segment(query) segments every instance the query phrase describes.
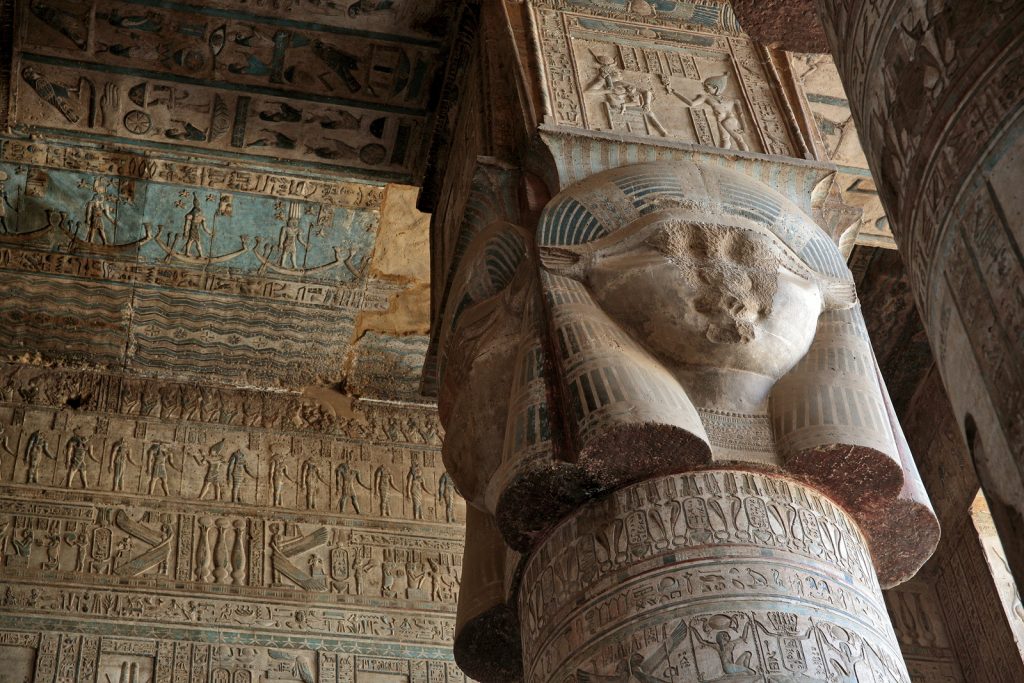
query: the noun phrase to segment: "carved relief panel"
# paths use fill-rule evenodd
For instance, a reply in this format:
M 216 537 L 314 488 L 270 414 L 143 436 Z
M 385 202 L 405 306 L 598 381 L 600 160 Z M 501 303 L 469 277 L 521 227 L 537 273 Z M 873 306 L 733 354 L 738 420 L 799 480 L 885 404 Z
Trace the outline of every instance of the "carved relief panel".
M 846 95 L 831 57 L 827 55 L 787 53 L 788 62 L 794 78 L 806 100 L 806 106 L 815 126 L 824 157 L 841 167 L 836 176 L 836 182 L 845 202 L 862 210 L 857 235 L 858 244 L 891 248 L 895 245 L 887 217 L 868 167 Z
M 422 335 L 396 335 L 368 329 L 357 339 L 352 338 L 360 313 L 386 311 L 392 296 L 419 285 L 417 275 L 394 278 L 386 263 L 372 263 L 377 245 L 391 239 L 380 228 L 400 220 L 421 220 L 422 215 L 400 205 L 400 186 L 318 178 L 203 162 L 161 159 L 38 141 L 0 140 L 0 269 L 10 275 L 0 279 L 0 344 L 13 348 L 30 347 L 53 359 L 123 366 L 144 374 L 235 384 L 290 387 L 339 383 L 347 372 L 354 392 L 394 399 L 416 397 L 427 339 Z
M 708 147 L 794 156 L 794 148 L 756 47 L 741 37 L 673 29 L 537 7 L 533 10 L 545 73 L 545 86 L 550 102 L 549 120 L 552 124 L 650 139 L 690 143 Z
M 370 680 L 461 682 L 464 678 L 450 663 L 455 601 L 461 582 L 463 503 L 441 466 L 436 418 L 428 409 L 369 406 L 344 420 L 324 414 L 307 403 L 271 394 L 141 381 L 118 376 L 15 366 L 5 367 L 0 417 L 0 628 L 25 629 L 20 636 L 0 635 L 0 655 L 17 681 L 84 683 L 254 683 L 258 680 L 304 683 Z
M 443 45 L 450 15 L 444 3 L 429 2 L 395 8 L 392 3 L 353 3 L 347 13 L 333 11 L 334 2 L 274 3 L 272 7 L 250 7 L 251 3 L 221 2 L 224 7 L 156 8 L 146 2 L 80 2 L 27 0 L 19 2 L 17 46 L 12 81 L 15 129 L 47 128 L 74 136 L 108 135 L 122 144 L 192 149 L 257 161 L 312 163 L 326 168 L 356 168 L 411 177 L 419 160 L 431 84 L 443 64 Z
M 621 490 L 582 509 L 553 532 L 527 561 L 519 601 L 527 681 L 596 680 L 631 672 L 666 681 L 869 681 L 904 683 L 907 679 L 861 535 L 847 516 L 830 501 L 792 482 L 752 473 L 711 471 L 647 481 Z
M 297 642 L 280 647 L 243 642 L 209 644 L 159 637 L 84 636 L 59 632 L 38 635 L 19 631 L 0 631 L 0 656 L 5 666 L 5 680 L 29 683 L 51 681 L 66 683 L 274 683 L 354 683 L 386 681 L 392 683 L 463 683 L 466 679 L 452 662 L 434 659 L 429 652 L 407 652 L 405 658 L 393 651 L 381 655 L 369 654 L 366 648 Z

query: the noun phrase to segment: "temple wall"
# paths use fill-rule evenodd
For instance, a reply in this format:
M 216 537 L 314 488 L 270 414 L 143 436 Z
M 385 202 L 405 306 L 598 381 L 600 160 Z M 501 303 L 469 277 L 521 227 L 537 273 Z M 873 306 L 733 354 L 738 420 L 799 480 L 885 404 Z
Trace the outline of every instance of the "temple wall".
M 6 365 L 0 407 L 3 435 L 0 439 L 0 550 L 2 658 L 11 681 L 180 681 L 353 681 L 376 680 L 463 681 L 450 656 L 455 600 L 461 579 L 463 504 L 442 481 L 435 416 L 428 410 L 380 408 L 334 424 L 303 422 L 297 404 L 267 393 L 222 394 L 221 411 L 212 415 L 209 403 L 191 403 L 181 393 L 152 404 L 139 400 L 124 377 Z M 86 444 L 84 467 L 70 475 L 76 431 Z M 33 433 L 47 443 L 31 471 L 28 453 Z M 153 464 L 157 443 L 167 456 L 164 466 Z M 122 440 L 127 450 L 123 458 L 113 445 Z M 255 398 L 256 409 L 238 409 Z

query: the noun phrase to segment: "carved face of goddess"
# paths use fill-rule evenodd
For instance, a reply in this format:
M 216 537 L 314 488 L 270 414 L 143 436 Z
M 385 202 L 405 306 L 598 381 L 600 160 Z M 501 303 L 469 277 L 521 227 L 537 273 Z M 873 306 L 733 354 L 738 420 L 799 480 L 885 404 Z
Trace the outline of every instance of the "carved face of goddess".
M 753 227 L 702 223 L 678 218 L 665 218 L 620 231 L 627 234 L 605 238 L 609 244 L 594 243 L 593 261 L 585 276 L 588 286 L 601 308 L 674 373 L 696 370 L 741 371 L 777 380 L 793 367 L 809 349 L 823 305 L 821 290 L 811 271 L 774 236 Z

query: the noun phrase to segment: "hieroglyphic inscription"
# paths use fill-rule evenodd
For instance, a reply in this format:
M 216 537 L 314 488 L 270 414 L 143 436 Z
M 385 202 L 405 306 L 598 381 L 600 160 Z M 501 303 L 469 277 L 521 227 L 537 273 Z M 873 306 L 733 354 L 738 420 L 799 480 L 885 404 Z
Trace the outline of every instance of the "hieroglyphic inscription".
M 819 5 L 865 151 L 909 272 L 909 279 L 959 420 L 970 414 L 986 440 L 987 452 L 1013 452 L 1015 469 L 1020 469 L 1024 375 L 1015 358 L 1024 330 L 1020 316 L 1022 279 L 1019 177 L 1024 91 L 1024 16 L 1018 3 L 918 3 L 889 0 L 843 2 L 820 0 Z M 1022 500 L 1018 476 L 992 475 L 990 487 L 1007 500 Z M 1008 462 L 994 464 L 995 471 L 1009 466 Z
M 633 670 L 667 681 L 774 680 L 787 676 L 798 680 L 869 676 L 871 680 L 901 682 L 908 680 L 863 540 L 855 526 L 837 505 L 793 482 L 753 473 L 711 471 L 650 481 L 621 490 L 602 502 L 589 504 L 562 524 L 534 553 L 525 568 L 520 603 L 527 681 L 561 680 L 568 675 L 586 679 Z
M 23 662 L 29 680 L 70 683 L 251 683 L 258 678 L 299 683 L 355 681 L 377 670 L 439 683 L 465 680 L 450 663 L 455 603 L 461 580 L 463 503 L 451 485 L 443 485 L 436 417 L 430 409 L 370 403 L 347 419 L 322 421 L 314 407 L 281 395 L 132 380 L 128 377 L 8 365 L 0 398 L 0 608 L 5 614 L 1 627 L 19 624 L 26 634 L 0 643 L 0 656 Z M 347 674 L 335 652 L 358 652 L 367 659 Z
M 132 0 L 96 0 L 85 3 L 40 2 L 18 2 L 11 73 L 12 127 L 23 134 L 41 127 L 66 137 L 102 136 L 120 146 L 175 149 L 280 166 L 301 162 L 330 171 L 355 168 L 386 177 L 412 177 L 422 156 L 432 82 L 442 69 L 451 10 L 445 3 L 426 2 L 393 7 L 391 3 L 359 2 L 343 11 L 315 1 L 298 13 L 292 3 L 273 3 L 275 18 L 250 3 L 229 3 L 229 7 L 156 7 Z M 310 21 L 324 15 L 363 27 L 355 30 Z M 402 35 L 388 36 L 396 23 L 403 25 Z
M 0 159 L 11 163 L 36 165 L 61 170 L 76 171 L 177 184 L 185 184 L 216 191 L 263 194 L 287 200 L 322 202 L 333 206 L 357 209 L 378 209 L 385 194 L 380 186 L 353 182 L 338 182 L 246 169 L 234 166 L 222 166 L 120 152 L 72 146 L 34 140 L 7 139 L 0 141 Z

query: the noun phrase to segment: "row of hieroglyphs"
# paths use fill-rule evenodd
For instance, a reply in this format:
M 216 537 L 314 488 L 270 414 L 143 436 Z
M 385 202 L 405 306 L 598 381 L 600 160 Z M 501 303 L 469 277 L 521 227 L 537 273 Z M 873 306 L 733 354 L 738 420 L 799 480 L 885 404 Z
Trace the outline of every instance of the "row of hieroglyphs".
M 13 405 L 14 414 L 23 413 L 28 406 L 71 407 L 78 411 L 113 414 L 146 422 L 189 423 L 241 428 L 248 435 L 258 430 L 272 430 L 306 436 L 329 435 L 352 441 L 367 441 L 381 445 L 420 447 L 436 452 L 441 443 L 441 430 L 435 409 L 427 405 L 394 407 L 369 401 L 360 403 L 359 411 L 350 415 L 341 415 L 321 402 L 292 393 L 198 385 L 171 381 L 157 382 L 146 378 L 54 368 L 43 368 L 17 363 L 0 364 L 0 400 Z
M 269 647 L 250 643 L 214 644 L 160 638 L 84 635 L 57 632 L 37 633 L 18 631 L 0 631 L 0 663 L 4 668 L 6 679 L 12 683 L 241 683 L 356 683 L 391 680 L 412 683 L 461 683 L 466 680 L 453 662 L 436 659 L 437 653 L 422 648 L 417 656 L 400 657 L 397 653 L 368 654 L 371 650 L 384 648 L 346 643 L 321 642 L 312 647 L 294 642 Z
M 443 2 L 408 3 L 398 11 L 387 11 L 393 3 L 355 2 L 344 17 L 355 25 L 372 17 L 385 22 L 378 33 L 310 22 L 308 12 L 288 17 L 259 16 L 247 7 L 173 9 L 130 0 L 82 2 L 27 0 L 19 4 L 13 84 L 15 127 L 45 126 L 73 133 L 113 135 L 124 143 L 182 146 L 270 160 L 314 161 L 327 166 L 362 167 L 410 175 L 421 153 L 418 133 L 423 130 L 428 96 L 436 74 L 443 68 L 443 43 L 449 11 Z M 401 14 L 408 32 L 421 32 L 421 36 L 388 36 L 382 31 Z
M 843 511 L 830 500 L 794 482 L 749 472 L 711 471 L 649 481 L 623 489 L 591 505 L 556 529 L 531 556 L 525 569 L 519 602 L 527 681 L 562 680 L 570 674 L 583 681 L 630 670 L 668 681 L 866 680 L 891 683 L 904 682 L 896 642 L 885 611 L 863 537 Z
M 100 495 L 78 495 L 60 503 L 30 497 L 30 492 L 4 486 L 4 500 L 0 507 L 0 546 L 7 603 L 55 613 L 68 610 L 108 617 L 136 611 L 139 620 L 178 623 L 206 623 L 224 613 L 225 605 L 254 605 L 259 599 L 293 599 L 321 608 L 298 618 L 319 630 L 333 631 L 327 621 L 331 607 L 395 608 L 402 604 L 432 611 L 431 603 L 453 605 L 461 580 L 461 538 L 457 530 L 356 523 L 329 515 L 290 514 L 278 517 L 262 512 L 229 510 L 212 506 L 191 506 L 183 513 L 181 501 L 155 501 L 147 506 Z M 229 599 L 218 607 L 205 592 L 214 585 L 232 587 L 215 593 Z M 96 590 L 111 590 L 103 609 Z M 49 599 L 37 601 L 39 590 Z M 149 599 L 160 594 L 158 604 Z

